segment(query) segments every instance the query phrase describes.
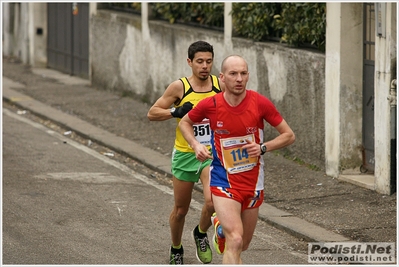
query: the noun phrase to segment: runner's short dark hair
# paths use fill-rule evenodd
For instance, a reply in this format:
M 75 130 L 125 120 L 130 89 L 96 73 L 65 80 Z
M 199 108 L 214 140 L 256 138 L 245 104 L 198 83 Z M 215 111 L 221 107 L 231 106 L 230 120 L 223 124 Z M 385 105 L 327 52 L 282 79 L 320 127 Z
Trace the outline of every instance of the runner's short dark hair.
M 188 58 L 191 60 L 193 60 L 197 52 L 211 52 L 212 54 L 212 59 L 214 56 L 213 46 L 208 43 L 209 42 L 202 41 L 198 41 L 191 44 L 188 49 Z

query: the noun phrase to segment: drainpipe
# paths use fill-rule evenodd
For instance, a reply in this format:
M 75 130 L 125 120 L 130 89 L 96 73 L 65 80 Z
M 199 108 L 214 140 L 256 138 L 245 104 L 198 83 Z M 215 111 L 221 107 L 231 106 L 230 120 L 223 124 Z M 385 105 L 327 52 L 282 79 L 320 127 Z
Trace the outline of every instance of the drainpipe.
M 390 102 L 390 124 L 391 146 L 391 183 L 390 181 L 391 189 L 391 194 L 395 193 L 396 191 L 396 180 L 397 182 L 396 173 L 397 168 L 396 163 L 397 158 L 396 143 L 396 133 L 397 133 L 396 129 L 397 111 L 396 113 L 397 107 L 397 100 L 396 79 L 392 79 L 391 83 L 389 100 Z

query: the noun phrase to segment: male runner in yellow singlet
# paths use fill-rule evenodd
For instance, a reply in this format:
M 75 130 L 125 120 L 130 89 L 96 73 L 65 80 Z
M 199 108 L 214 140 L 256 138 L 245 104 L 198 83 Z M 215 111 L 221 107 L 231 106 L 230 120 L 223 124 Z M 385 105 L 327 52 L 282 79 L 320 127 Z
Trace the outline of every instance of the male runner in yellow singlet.
M 209 185 L 209 170 L 210 160 L 202 162 L 198 161 L 193 150 L 188 144 L 181 134 L 180 129 L 176 126 L 176 136 L 172 156 L 172 166 L 174 197 L 174 206 L 169 219 L 172 243 L 170 250 L 170 264 L 183 264 L 183 254 L 182 237 L 185 217 L 188 212 L 191 200 L 193 187 L 195 183 L 201 180 L 205 202 L 203 206 L 199 223 L 193 230 L 193 236 L 197 247 L 196 254 L 198 260 L 203 263 L 210 263 L 212 259 L 212 254 L 206 232 L 211 225 L 211 217 L 214 211 Z M 150 121 L 161 121 L 176 117 L 177 122 L 201 100 L 219 93 L 222 89 L 218 77 L 210 74 L 212 68 L 214 56 L 213 47 L 209 43 L 202 41 L 197 41 L 189 46 L 187 62 L 193 71 L 190 77 L 184 77 L 174 81 L 167 87 L 164 93 L 154 104 L 149 110 L 147 115 Z M 206 146 L 210 149 L 210 131 L 208 119 L 193 125 L 197 140 Z

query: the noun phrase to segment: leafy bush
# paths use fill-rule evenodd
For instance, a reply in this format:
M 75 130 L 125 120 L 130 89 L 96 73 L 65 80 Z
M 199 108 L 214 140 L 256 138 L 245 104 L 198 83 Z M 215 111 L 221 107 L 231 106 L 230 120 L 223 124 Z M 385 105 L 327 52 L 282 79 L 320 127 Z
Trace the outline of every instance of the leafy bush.
M 103 8 L 127 12 L 132 13 L 140 14 L 141 12 L 141 3 L 139 2 L 127 3 L 129 2 L 120 3 L 110 2 L 112 3 L 107 3 L 99 4 L 100 8 L 105 9 Z
M 281 3 L 281 14 L 277 14 L 274 16 L 276 23 L 276 29 L 281 30 L 282 32 L 281 41 L 296 46 L 300 46 L 306 44 L 310 44 L 315 46 L 319 49 L 325 51 L 326 18 L 326 3 Z
M 165 19 L 172 23 L 195 23 L 203 26 L 223 28 L 224 24 L 224 3 L 154 3 L 151 5 L 154 17 L 156 18 Z
M 279 33 L 276 29 L 275 21 L 273 17 L 280 12 L 281 4 L 277 3 L 233 3 L 232 8 L 233 31 L 235 36 L 240 36 L 252 39 L 256 41 L 261 41 L 273 39 L 273 37 L 279 37 Z

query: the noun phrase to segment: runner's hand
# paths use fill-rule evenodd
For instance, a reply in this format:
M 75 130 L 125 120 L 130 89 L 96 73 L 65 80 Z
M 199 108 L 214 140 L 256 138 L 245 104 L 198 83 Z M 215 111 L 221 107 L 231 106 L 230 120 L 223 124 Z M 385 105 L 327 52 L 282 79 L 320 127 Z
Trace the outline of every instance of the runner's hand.
M 172 112 L 171 113 L 173 117 L 182 118 L 193 108 L 193 104 L 191 102 L 187 102 L 182 105 L 182 106 L 175 108 L 176 109 Z
M 245 144 L 242 148 L 247 150 L 248 156 L 251 157 L 256 157 L 260 156 L 260 151 L 259 144 L 255 143 L 248 139 L 245 140 L 247 144 Z
M 196 156 L 197 160 L 201 161 L 202 162 L 208 159 L 213 159 L 213 157 L 211 153 L 207 148 L 205 145 L 199 143 L 194 147 L 192 148 L 194 149 Z

